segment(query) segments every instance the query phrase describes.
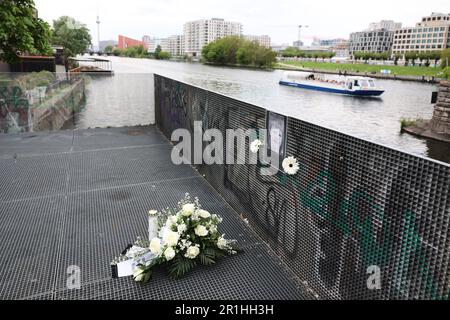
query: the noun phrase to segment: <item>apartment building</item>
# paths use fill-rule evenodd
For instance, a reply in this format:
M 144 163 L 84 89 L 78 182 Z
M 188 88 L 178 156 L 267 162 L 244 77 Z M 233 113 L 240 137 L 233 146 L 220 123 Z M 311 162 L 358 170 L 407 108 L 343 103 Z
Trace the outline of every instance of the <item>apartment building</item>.
M 201 56 L 201 52 L 204 46 L 211 42 L 224 37 L 236 35 L 237 36 L 242 36 L 243 28 L 242 24 L 237 22 L 230 22 L 223 19 L 214 18 L 212 19 L 204 19 L 188 22 L 184 24 L 184 38 L 185 54 L 192 56 Z
M 267 35 L 246 35 L 243 37 L 247 40 L 256 42 L 260 45 L 264 47 L 269 48 L 271 47 L 271 38 Z
M 168 52 L 173 56 L 182 56 L 185 54 L 184 43 L 184 36 L 182 35 L 174 35 L 162 40 L 161 45 L 163 51 L 167 51 Z
M 430 51 L 436 51 L 445 49 L 450 47 L 450 14 L 433 13 L 429 16 L 423 17 L 421 21 L 417 23 L 415 27 L 402 28 L 395 31 L 393 42 L 392 52 L 403 54 L 409 51 L 415 51 L 419 52 Z

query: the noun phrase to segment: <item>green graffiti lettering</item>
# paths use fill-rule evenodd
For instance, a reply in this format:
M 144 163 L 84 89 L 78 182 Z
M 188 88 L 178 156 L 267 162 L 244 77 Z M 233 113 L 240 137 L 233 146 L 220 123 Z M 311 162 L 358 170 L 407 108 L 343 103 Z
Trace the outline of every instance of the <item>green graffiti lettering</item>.
M 328 171 L 322 171 L 318 176 L 316 180 L 308 185 L 305 191 L 300 193 L 300 202 L 306 207 L 316 214 L 326 219 L 330 219 L 330 213 L 328 209 L 328 205 L 335 196 L 336 190 L 336 186 L 332 176 Z

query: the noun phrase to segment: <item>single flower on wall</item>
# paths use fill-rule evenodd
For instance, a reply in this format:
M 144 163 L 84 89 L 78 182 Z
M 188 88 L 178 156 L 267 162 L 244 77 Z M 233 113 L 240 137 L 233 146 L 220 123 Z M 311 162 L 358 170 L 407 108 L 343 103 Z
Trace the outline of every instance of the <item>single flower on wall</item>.
M 282 166 L 285 173 L 289 175 L 294 175 L 298 172 L 299 168 L 299 164 L 296 158 L 292 156 L 285 158 L 282 163 Z
M 257 139 L 253 141 L 250 145 L 250 151 L 253 153 L 257 153 L 259 150 L 260 146 L 264 145 L 263 144 L 261 140 Z

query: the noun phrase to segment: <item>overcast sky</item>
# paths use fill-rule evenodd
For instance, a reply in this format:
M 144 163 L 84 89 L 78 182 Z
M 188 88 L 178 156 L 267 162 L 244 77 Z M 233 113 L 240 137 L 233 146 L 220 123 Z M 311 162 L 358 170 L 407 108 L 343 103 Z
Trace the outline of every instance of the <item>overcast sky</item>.
M 34 0 L 39 12 L 39 16 L 50 23 L 59 16 L 68 15 L 86 24 L 90 29 L 95 44 L 97 40 L 96 16 L 99 11 L 101 21 L 100 34 L 101 40 L 117 39 L 119 34 L 139 39 L 145 34 L 157 37 L 164 37 L 174 34 L 182 34 L 183 23 L 187 21 L 215 17 L 243 23 L 245 34 L 268 34 L 272 39 L 272 44 L 291 43 L 298 38 L 297 24 L 309 25 L 302 33 L 302 40 L 309 43 L 314 36 L 325 38 L 343 37 L 348 38 L 350 32 L 364 30 L 369 23 L 384 19 L 402 22 L 404 26 L 412 26 L 424 16 L 434 12 L 450 13 L 449 0 L 406 1 L 386 0 L 261 0 L 254 1 L 240 0 L 130 0 L 123 1 L 111 0 Z

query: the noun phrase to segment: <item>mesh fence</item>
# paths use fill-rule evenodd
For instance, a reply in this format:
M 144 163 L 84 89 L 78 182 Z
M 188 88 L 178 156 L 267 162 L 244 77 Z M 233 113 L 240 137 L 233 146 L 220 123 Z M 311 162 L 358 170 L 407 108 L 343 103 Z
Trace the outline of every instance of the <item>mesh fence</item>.
M 235 210 L 249 220 L 251 226 L 276 251 L 307 287 L 323 299 L 450 299 L 450 239 L 449 234 L 450 212 L 450 166 L 385 147 L 293 118 L 286 118 L 286 156 L 295 156 L 300 164 L 300 171 L 293 177 L 280 171 L 274 176 L 262 176 L 258 164 L 229 164 L 197 165 L 198 169 Z M 265 109 L 164 77 L 155 74 L 155 109 L 157 126 L 169 139 L 175 129 L 184 128 L 193 133 L 194 121 L 201 121 L 203 130 L 215 128 L 224 133 L 226 129 L 266 128 L 267 113 Z M 373 287 L 374 276 L 379 276 L 380 286 Z

